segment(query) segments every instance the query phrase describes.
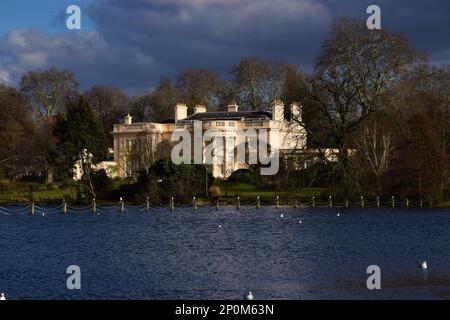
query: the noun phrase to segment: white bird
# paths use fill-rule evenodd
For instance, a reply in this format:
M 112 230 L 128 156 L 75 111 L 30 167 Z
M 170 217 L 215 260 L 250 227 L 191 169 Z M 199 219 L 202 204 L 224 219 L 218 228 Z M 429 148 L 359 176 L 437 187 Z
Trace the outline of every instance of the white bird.
M 338 218 L 340 215 L 340 213 L 338 213 L 337 216 Z
M 4 301 L 5 300 L 6 300 L 4 293 L 1 293 L 0 296 L 0 300 Z
M 280 218 L 284 218 L 284 215 L 282 214 L 281 213 Z
M 42 216 L 45 216 L 45 213 L 42 213 Z
M 250 291 L 246 294 L 245 299 L 248 300 L 249 300 L 249 301 L 254 299 L 254 298 L 251 291 Z
M 303 221 L 299 220 L 299 224 L 302 224 L 302 222 Z
M 420 267 L 424 270 L 427 270 L 427 263 L 428 262 L 424 261 L 420 263 Z
M 218 228 L 222 228 L 222 225 L 218 225 Z

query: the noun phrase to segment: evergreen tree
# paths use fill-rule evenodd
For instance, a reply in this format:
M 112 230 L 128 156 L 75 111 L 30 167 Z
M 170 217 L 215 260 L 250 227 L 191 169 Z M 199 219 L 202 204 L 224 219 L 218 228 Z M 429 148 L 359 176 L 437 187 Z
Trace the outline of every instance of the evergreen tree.
M 92 197 L 96 196 L 91 177 L 92 175 L 92 166 L 102 161 L 104 156 L 106 147 L 102 124 L 94 112 L 85 99 L 81 97 L 77 104 L 70 105 L 67 109 L 65 115 L 58 115 L 56 123 L 54 127 L 54 134 L 57 139 L 56 149 L 57 153 L 55 160 L 57 161 L 56 165 L 62 170 L 72 169 L 77 161 L 80 161 L 83 172 L 82 180 L 85 184 Z

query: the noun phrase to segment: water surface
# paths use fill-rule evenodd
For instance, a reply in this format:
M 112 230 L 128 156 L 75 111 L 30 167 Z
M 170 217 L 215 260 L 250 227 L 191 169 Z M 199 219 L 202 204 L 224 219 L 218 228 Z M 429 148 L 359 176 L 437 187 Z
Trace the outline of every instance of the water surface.
M 5 293 L 9 299 L 240 299 L 245 292 L 251 290 L 257 299 L 450 299 L 450 211 L 443 209 L 395 209 L 263 208 L 259 210 L 252 208 L 221 207 L 219 211 L 208 208 L 200 208 L 195 212 L 190 208 L 176 208 L 174 213 L 166 209 L 153 209 L 148 213 L 139 208 L 127 208 L 124 214 L 119 214 L 115 208 L 103 209 L 99 215 L 79 211 L 63 215 L 45 207 L 32 217 L 17 211 L 10 215 L 0 214 L 0 291 Z M 68 290 L 66 286 L 66 267 L 77 264 L 81 269 L 81 290 Z M 382 273 L 381 290 L 368 290 L 366 286 L 368 265 L 379 265 Z M 427 259 L 428 271 L 422 271 L 416 264 Z M 21 208 L 9 207 L 15 211 Z

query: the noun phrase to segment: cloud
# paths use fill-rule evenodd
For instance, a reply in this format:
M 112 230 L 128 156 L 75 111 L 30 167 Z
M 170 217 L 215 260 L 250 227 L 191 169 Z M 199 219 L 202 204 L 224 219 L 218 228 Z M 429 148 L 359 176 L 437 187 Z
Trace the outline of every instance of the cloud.
M 11 81 L 9 73 L 5 71 L 0 71 L 0 84 L 9 85 L 13 84 L 11 82 Z
M 14 79 L 17 83 L 22 74 L 30 70 L 42 69 L 52 66 L 72 71 L 81 82 L 84 88 L 97 83 L 118 86 L 124 86 L 124 89 L 132 90 L 135 88 L 150 83 L 143 77 L 146 72 L 163 72 L 158 67 L 158 63 L 149 55 L 144 55 L 140 51 L 128 46 L 110 46 L 98 32 L 74 33 L 67 33 L 55 36 L 50 36 L 43 32 L 34 30 L 15 31 L 0 39 L 0 55 L 4 58 L 0 69 L 7 79 Z
M 95 84 L 115 85 L 131 92 L 141 92 L 155 86 L 162 76 L 175 74 L 179 70 L 187 68 L 211 68 L 226 76 L 230 65 L 237 63 L 242 56 L 258 55 L 270 58 L 278 58 L 297 64 L 307 72 L 311 69 L 313 58 L 320 52 L 320 44 L 326 36 L 332 19 L 338 16 L 351 16 L 364 20 L 367 16 L 365 10 L 372 1 L 304 0 L 136 0 L 132 1 L 110 0 L 97 0 L 87 7 L 82 7 L 82 14 L 87 15 L 95 27 L 93 31 L 67 32 L 51 36 L 40 30 L 12 30 L 0 39 L 0 78 L 17 83 L 22 73 L 29 70 L 54 66 L 71 70 L 81 82 L 83 89 Z M 382 9 L 382 26 L 394 32 L 404 32 L 412 45 L 418 49 L 430 51 L 435 62 L 449 62 L 448 54 L 450 46 L 446 38 L 450 2 L 441 0 L 431 2 L 378 0 L 378 4 Z

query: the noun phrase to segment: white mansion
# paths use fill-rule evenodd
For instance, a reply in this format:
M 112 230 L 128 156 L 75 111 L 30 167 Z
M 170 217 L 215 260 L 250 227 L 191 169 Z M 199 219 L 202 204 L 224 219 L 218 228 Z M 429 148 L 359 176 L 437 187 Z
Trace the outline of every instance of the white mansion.
M 283 101 L 275 100 L 271 105 L 271 110 L 265 111 L 239 111 L 236 104 L 227 106 L 228 111 L 216 111 L 208 112 L 206 106 L 196 106 L 192 115 L 188 116 L 187 112 L 188 108 L 185 104 L 176 104 L 174 120 L 169 120 L 163 123 L 133 123 L 131 115 L 126 116 L 123 123 L 114 125 L 113 133 L 114 137 L 114 161 L 117 165 L 116 176 L 125 177 L 133 176 L 143 166 L 148 166 L 156 158 L 152 155 L 156 152 L 158 144 L 163 142 L 170 143 L 172 134 L 176 129 L 185 129 L 193 132 L 194 123 L 200 122 L 203 130 L 213 129 L 220 130 L 225 136 L 236 135 L 236 131 L 252 129 L 258 132 L 264 128 L 269 134 L 271 130 L 277 129 L 277 139 L 276 143 L 280 155 L 286 154 L 296 150 L 303 150 L 306 146 L 306 135 L 304 129 L 299 125 L 302 115 L 301 105 L 296 103 L 290 105 L 289 119 L 285 118 Z M 249 166 L 244 163 L 233 162 L 224 164 L 211 164 L 210 169 L 213 177 L 226 178 L 234 171 Z M 274 140 L 268 142 L 274 145 Z

